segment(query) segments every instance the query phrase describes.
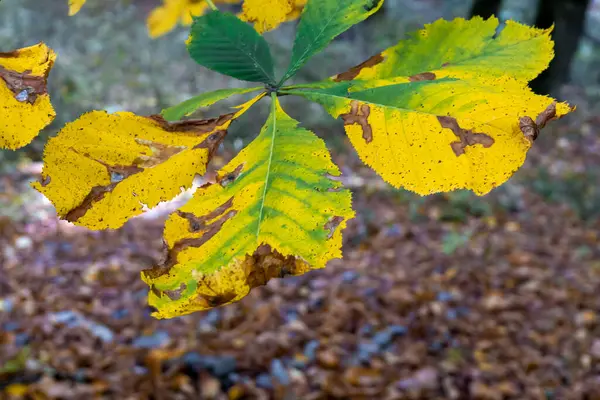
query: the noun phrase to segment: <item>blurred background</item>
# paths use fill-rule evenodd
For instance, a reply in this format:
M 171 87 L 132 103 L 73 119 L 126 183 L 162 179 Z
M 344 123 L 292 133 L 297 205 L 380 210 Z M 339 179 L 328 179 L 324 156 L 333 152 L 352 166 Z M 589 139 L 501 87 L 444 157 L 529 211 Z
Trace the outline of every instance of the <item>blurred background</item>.
M 44 41 L 59 54 L 50 76 L 49 89 L 58 118 L 33 144 L 18 152 L 0 151 L 0 399 L 430 399 L 600 399 L 600 0 L 388 0 L 375 16 L 344 34 L 300 71 L 295 82 L 321 79 L 341 72 L 400 40 L 405 34 L 439 18 L 495 15 L 543 27 L 555 24 L 556 57 L 549 70 L 531 84 L 538 93 L 549 93 L 578 106 L 576 112 L 544 129 L 521 170 L 507 183 L 483 198 L 464 191 L 423 197 L 391 188 L 361 163 L 344 135 L 341 123 L 302 99 L 284 98 L 283 106 L 290 114 L 325 139 L 352 192 L 357 215 L 345 232 L 344 259 L 332 261 L 326 269 L 301 276 L 272 281 L 233 305 L 165 321 L 154 321 L 146 304 L 147 287 L 139 278 L 139 270 L 152 266 L 161 256 L 161 230 L 167 211 L 187 200 L 189 192 L 114 231 L 92 232 L 57 220 L 52 206 L 28 186 L 40 174 L 43 145 L 65 123 L 92 109 L 125 110 L 150 115 L 200 92 L 245 85 L 197 66 L 187 55 L 184 45 L 188 30 L 181 28 L 155 40 L 148 38 L 145 19 L 159 0 L 90 0 L 76 17 L 67 17 L 67 0 L 4 0 L 0 2 L 0 52 Z M 212 168 L 220 167 L 257 134 L 267 114 L 267 101 L 235 123 Z M 275 50 L 278 67 L 285 67 L 293 41 L 294 21 L 265 36 Z M 238 97 L 197 114 L 209 117 L 224 112 L 242 100 Z

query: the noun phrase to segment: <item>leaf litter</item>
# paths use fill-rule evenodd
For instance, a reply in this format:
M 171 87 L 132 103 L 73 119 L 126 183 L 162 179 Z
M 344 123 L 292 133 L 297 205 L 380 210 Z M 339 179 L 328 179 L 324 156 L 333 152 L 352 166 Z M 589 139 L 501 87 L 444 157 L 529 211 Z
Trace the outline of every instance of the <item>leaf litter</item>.
M 119 230 L 94 232 L 52 219 L 0 220 L 0 398 L 78 399 L 83 398 L 211 398 L 215 399 L 268 398 L 494 399 L 595 398 L 600 392 L 600 256 L 598 220 L 583 220 L 566 204 L 546 200 L 530 188 L 537 168 L 546 168 L 557 180 L 572 176 L 579 168 L 599 166 L 597 129 L 593 120 L 576 123 L 578 131 L 562 123 L 559 143 L 554 135 L 540 135 L 524 169 L 508 186 L 520 186 L 516 206 L 501 205 L 506 192 L 498 191 L 483 199 L 492 211 L 475 213 L 473 203 L 461 220 L 449 215 L 460 203 L 449 195 L 432 196 L 422 200 L 402 200 L 407 193 L 381 189 L 382 181 L 354 158 L 336 157 L 349 186 L 357 188 L 354 198 L 358 216 L 348 224 L 343 259 L 331 262 L 327 268 L 301 276 L 272 280 L 237 303 L 171 320 L 153 320 L 147 301 L 148 288 L 139 278 L 140 271 L 163 261 L 162 220 L 135 218 Z M 1 191 L 14 200 L 20 195 L 19 179 L 4 174 Z M 450 237 L 461 238 L 450 246 L 444 242 Z

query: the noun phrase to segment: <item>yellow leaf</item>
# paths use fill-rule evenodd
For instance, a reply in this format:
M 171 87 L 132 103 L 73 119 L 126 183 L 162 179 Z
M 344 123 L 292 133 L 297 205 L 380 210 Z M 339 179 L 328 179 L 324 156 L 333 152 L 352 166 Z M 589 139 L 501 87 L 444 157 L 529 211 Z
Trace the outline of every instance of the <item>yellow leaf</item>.
M 333 116 L 342 118 L 348 135 L 362 160 L 395 187 L 402 187 L 422 195 L 467 188 L 482 196 L 506 181 L 522 164 L 534 138 L 530 131 L 537 131 L 550 120 L 567 114 L 572 109 L 565 103 L 556 103 L 553 99 L 535 94 L 506 76 L 496 81 L 497 85 L 489 86 L 477 81 L 460 80 L 449 78 L 400 83 L 396 80 L 388 85 L 378 81 L 383 86 L 344 93 L 336 93 L 331 88 L 323 90 L 313 89 L 295 92 L 322 104 Z M 530 129 L 525 126 L 528 120 Z
M 32 185 L 53 202 L 60 217 L 79 225 L 94 229 L 118 228 L 133 216 L 141 214 L 144 206 L 155 207 L 159 202 L 169 200 L 191 186 L 195 174 L 205 174 L 207 164 L 225 134 L 230 123 L 261 98 L 262 94 L 242 105 L 236 112 L 207 120 L 194 120 L 168 123 L 159 116 L 143 117 L 127 112 L 109 114 L 103 111 L 93 111 L 66 125 L 57 136 L 49 140 L 44 152 L 44 165 L 41 182 L 37 182 Z
M 187 26 L 192 23 L 193 17 L 200 16 L 210 8 L 205 0 L 163 0 L 163 4 L 151 11 L 147 21 L 147 25 L 150 37 L 155 38 L 163 35 L 173 30 L 178 23 Z M 238 3 L 240 0 L 217 0 L 213 3 Z
M 149 303 L 158 310 L 153 315 L 159 318 L 168 318 L 214 307 L 242 299 L 254 287 L 266 284 L 271 278 L 302 274 L 312 269 L 323 268 L 329 259 L 341 257 L 342 232 L 348 219 L 354 216 L 351 206 L 351 193 L 329 176 L 339 176 L 339 171 L 332 161 L 323 141 L 311 132 L 297 126 L 297 122 L 285 114 L 275 99 L 271 113 L 259 136 L 244 149 L 218 173 L 217 183 L 200 188 L 189 202 L 170 217 L 166 224 L 164 236 L 168 247 L 168 255 L 163 265 L 142 273 L 142 279 L 150 285 Z
M 506 181 L 524 162 L 528 149 L 546 123 L 574 110 L 565 103 L 556 103 L 554 99 L 532 93 L 526 83 L 546 68 L 553 55 L 549 32 L 528 27 L 510 21 L 497 38 L 493 38 L 498 21 L 493 18 L 484 22 L 480 17 L 467 21 L 459 18 L 451 22 L 439 20 L 394 46 L 328 81 L 304 86 L 304 89 L 291 89 L 289 93 L 298 94 L 320 103 L 334 116 L 342 118 L 348 135 L 362 160 L 395 187 L 402 187 L 422 195 L 465 188 L 482 195 Z
M 0 53 L 0 148 L 16 149 L 26 145 L 45 127 L 54 119 L 55 115 L 47 90 L 47 77 L 57 55 L 43 43 L 6 53 Z
M 298 18 L 307 0 L 244 0 L 243 6 L 243 10 L 240 16 L 242 20 L 253 23 L 256 30 L 260 33 L 274 29 L 284 22 Z
M 86 0 L 69 0 L 69 16 L 73 16 L 73 15 L 77 14 L 84 4 L 85 4 Z

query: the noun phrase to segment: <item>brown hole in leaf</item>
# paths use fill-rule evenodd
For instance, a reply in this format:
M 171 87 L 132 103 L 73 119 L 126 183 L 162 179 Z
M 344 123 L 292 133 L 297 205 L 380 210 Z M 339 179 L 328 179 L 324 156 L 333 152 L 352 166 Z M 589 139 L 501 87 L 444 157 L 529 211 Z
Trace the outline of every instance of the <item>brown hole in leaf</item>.
M 472 130 L 462 129 L 455 118 L 448 116 L 438 116 L 437 118 L 443 128 L 451 129 L 455 135 L 459 138 L 459 141 L 453 142 L 450 145 L 456 156 L 459 156 L 463 154 L 466 147 L 471 145 L 480 144 L 487 148 L 491 147 L 494 143 L 494 139 L 486 134 L 473 132 Z
M 51 180 L 51 178 L 48 174 L 47 176 L 41 178 L 40 183 L 41 186 L 44 187 L 45 187 L 50 184 Z
M 358 76 L 362 69 L 372 67 L 384 61 L 384 56 L 380 53 L 371 57 L 365 61 L 351 68 L 347 71 L 339 74 L 335 76 L 334 81 L 339 82 L 352 80 Z
M 324 225 L 324 229 L 328 231 L 329 231 L 327 238 L 330 239 L 334 234 L 336 230 L 339 225 L 344 219 L 343 217 L 339 216 L 335 216 L 331 218 L 330 218 L 328 222 Z
M 235 181 L 240 174 L 243 168 L 243 164 L 239 164 L 235 169 L 235 170 L 227 174 L 222 177 L 217 177 L 217 182 L 223 187 L 229 186 L 231 184 Z
M 293 256 L 284 256 L 272 248 L 268 245 L 260 245 L 252 255 L 247 255 L 243 265 L 246 278 L 246 282 L 250 288 L 265 285 L 270 279 L 277 278 L 282 278 L 289 275 L 297 275 L 303 273 L 302 262 L 298 260 Z
M 5 82 L 7 86 L 14 94 L 16 99 L 21 102 L 27 102 L 31 104 L 34 104 L 38 96 L 47 93 L 46 77 L 30 75 L 30 71 L 26 71 L 22 73 L 18 73 L 0 66 L 0 76 Z
M 233 203 L 233 197 L 232 197 L 214 210 L 207 214 L 200 217 L 197 216 L 192 213 L 180 211 L 175 211 L 179 216 L 186 219 L 189 224 L 188 228 L 190 232 L 196 232 L 207 229 L 206 223 L 216 218 L 232 207 Z
M 351 109 L 349 113 L 343 114 L 340 115 L 345 125 L 349 125 L 358 124 L 362 127 L 363 134 L 362 136 L 366 143 L 370 143 L 373 139 L 372 132 L 372 128 L 368 122 L 368 117 L 370 114 L 370 107 L 366 104 L 362 104 L 359 109 L 359 103 L 356 99 L 351 102 Z
M 430 72 L 424 72 L 409 77 L 409 81 L 412 82 L 422 81 L 429 80 L 434 80 L 436 79 L 436 75 L 434 73 Z
M 181 283 L 180 287 L 178 289 L 172 290 L 162 290 L 162 292 L 166 295 L 172 300 L 179 300 L 181 297 L 182 292 L 188 287 L 185 283 Z

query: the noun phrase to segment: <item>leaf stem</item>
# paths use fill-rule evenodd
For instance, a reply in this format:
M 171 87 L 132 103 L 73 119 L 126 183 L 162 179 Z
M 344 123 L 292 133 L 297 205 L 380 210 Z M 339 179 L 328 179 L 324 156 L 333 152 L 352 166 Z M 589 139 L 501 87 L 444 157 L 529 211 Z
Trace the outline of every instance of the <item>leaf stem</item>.
M 206 2 L 213 11 L 218 11 L 218 9 L 212 0 L 205 0 Z

